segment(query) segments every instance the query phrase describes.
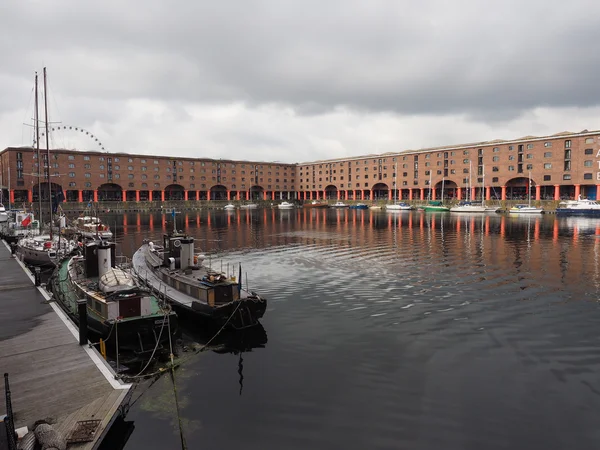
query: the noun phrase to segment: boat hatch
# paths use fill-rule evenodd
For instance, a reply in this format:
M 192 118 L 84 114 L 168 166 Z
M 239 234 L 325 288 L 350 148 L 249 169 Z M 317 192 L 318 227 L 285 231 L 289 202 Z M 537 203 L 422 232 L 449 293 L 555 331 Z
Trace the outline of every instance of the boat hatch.
M 141 315 L 141 306 L 140 297 L 133 298 L 121 299 L 118 301 L 119 307 L 119 315 L 121 318 L 136 317 Z

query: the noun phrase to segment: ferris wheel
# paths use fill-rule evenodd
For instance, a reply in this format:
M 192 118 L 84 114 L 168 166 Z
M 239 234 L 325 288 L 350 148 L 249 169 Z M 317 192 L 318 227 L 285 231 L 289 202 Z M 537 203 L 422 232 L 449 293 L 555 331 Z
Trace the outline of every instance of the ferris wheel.
M 103 151 L 107 151 L 106 150 L 103 144 L 97 136 L 81 127 L 70 125 L 59 125 L 50 127 L 48 135 L 53 144 L 52 146 L 55 147 L 59 146 L 65 149 L 80 147 L 91 141 L 93 145 Z M 46 134 L 45 130 L 40 130 L 40 145 L 45 141 Z M 35 147 L 36 142 L 34 136 L 33 143 Z

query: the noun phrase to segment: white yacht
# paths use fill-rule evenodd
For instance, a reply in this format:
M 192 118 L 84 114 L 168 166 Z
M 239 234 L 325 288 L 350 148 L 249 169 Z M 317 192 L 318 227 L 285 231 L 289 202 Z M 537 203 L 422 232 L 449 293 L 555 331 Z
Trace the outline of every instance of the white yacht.
M 278 205 L 279 210 L 280 209 L 292 209 L 296 206 L 292 203 L 290 203 L 286 201 L 283 202 Z

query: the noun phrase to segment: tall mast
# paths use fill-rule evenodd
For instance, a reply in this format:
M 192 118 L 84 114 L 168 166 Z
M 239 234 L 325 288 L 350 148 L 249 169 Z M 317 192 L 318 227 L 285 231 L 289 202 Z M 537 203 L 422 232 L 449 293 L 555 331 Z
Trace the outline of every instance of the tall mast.
M 42 202 L 41 187 L 41 161 L 39 143 L 39 118 L 38 95 L 38 75 L 36 71 L 35 76 L 35 95 L 34 116 L 36 139 L 36 153 L 38 169 L 37 177 L 38 181 L 38 192 L 39 214 L 39 218 L 40 224 L 43 224 Z
M 47 96 L 47 82 L 46 67 L 43 68 L 44 88 L 44 93 L 45 121 L 47 160 L 47 174 L 46 178 L 49 196 L 49 203 L 50 225 L 50 237 L 52 240 L 52 228 L 53 224 L 52 213 L 52 191 L 50 179 L 50 159 L 49 136 L 49 120 L 48 115 Z
M 397 185 L 396 181 L 397 175 L 397 164 L 395 164 L 394 167 L 394 186 L 393 184 L 394 192 L 394 204 L 398 203 L 397 202 Z

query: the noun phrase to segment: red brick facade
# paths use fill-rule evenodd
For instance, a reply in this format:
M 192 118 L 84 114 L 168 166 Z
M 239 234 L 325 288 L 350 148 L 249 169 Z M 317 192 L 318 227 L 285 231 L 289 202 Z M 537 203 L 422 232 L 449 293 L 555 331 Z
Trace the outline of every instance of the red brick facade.
M 578 133 L 565 133 L 544 137 L 530 137 L 509 141 L 495 141 L 350 158 L 294 164 L 189 158 L 64 150 L 50 150 L 50 176 L 54 193 L 61 187 L 67 201 L 120 201 L 209 200 L 348 199 L 357 200 L 390 199 L 394 198 L 394 174 L 396 179 L 397 198 L 410 200 L 439 199 L 442 194 L 452 199 L 476 198 L 499 199 L 517 199 L 526 197 L 531 189 L 531 198 L 554 200 L 583 196 L 600 199 L 600 131 Z M 37 151 L 29 147 L 9 148 L 0 153 L 0 172 L 4 195 L 17 202 L 32 202 L 38 199 Z M 47 160 L 45 150 L 39 150 L 43 164 L 42 179 L 46 181 Z M 42 197 L 47 198 L 47 183 L 42 184 Z

